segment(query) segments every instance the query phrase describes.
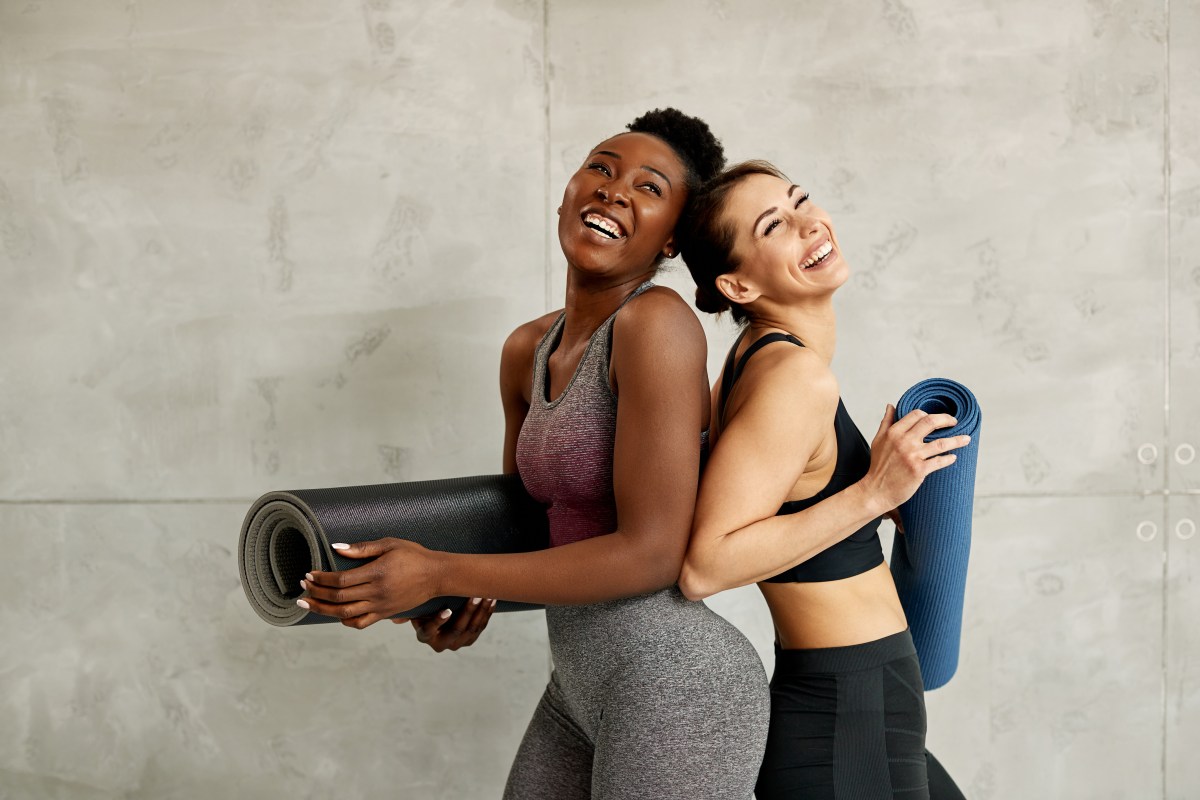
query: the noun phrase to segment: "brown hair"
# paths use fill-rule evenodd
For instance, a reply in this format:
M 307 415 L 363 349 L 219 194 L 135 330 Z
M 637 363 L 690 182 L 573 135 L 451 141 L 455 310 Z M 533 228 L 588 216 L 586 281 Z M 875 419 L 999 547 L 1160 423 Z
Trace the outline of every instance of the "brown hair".
M 715 281 L 718 276 L 737 271 L 740 265 L 732 255 L 736 239 L 736 230 L 733 224 L 723 217 L 731 190 L 749 176 L 763 174 L 787 180 L 786 176 L 776 167 L 764 160 L 753 160 L 738 164 L 716 176 L 691 198 L 679 232 L 680 252 L 696 284 L 696 307 L 701 311 L 715 314 L 728 310 L 739 324 L 745 324 L 750 316 L 743 307 L 730 301 L 716 288 Z

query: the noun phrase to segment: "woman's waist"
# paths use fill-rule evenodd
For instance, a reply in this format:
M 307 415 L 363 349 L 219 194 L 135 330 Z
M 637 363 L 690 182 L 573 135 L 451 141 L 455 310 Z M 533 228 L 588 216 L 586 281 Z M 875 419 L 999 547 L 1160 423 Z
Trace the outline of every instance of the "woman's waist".
M 779 644 L 785 649 L 804 649 L 851 646 L 873 641 L 907 629 L 907 621 L 887 564 L 882 564 L 863 573 L 840 580 L 805 583 L 759 583 L 760 588 L 771 612 Z
M 625 653 L 627 657 L 664 649 L 673 649 L 700 652 L 711 642 L 716 648 L 729 646 L 741 640 L 748 642 L 736 628 L 701 602 L 688 601 L 675 585 L 643 595 L 582 605 L 549 606 L 545 609 L 551 649 L 605 648 L 612 653 Z

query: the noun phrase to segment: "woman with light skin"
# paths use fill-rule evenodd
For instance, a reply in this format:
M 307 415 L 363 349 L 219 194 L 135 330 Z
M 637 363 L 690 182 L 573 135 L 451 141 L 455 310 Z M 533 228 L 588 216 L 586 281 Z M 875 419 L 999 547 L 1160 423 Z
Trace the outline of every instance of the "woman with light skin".
M 766 677 L 756 653 L 741 634 L 701 603 L 687 601 L 676 586 L 690 532 L 709 406 L 705 337 L 694 314 L 674 291 L 649 284 L 662 260 L 676 255 L 675 229 L 689 196 L 724 165 L 721 147 L 702 122 L 671 109 L 651 112 L 591 150 L 569 181 L 559 210 L 558 235 L 568 265 L 565 308 L 516 328 L 504 345 L 499 374 L 505 416 L 504 471 L 519 473 L 529 492 L 548 507 L 552 546 L 546 551 L 502 556 L 435 553 L 393 537 L 340 549 L 346 556 L 371 560 L 355 569 L 306 575 L 303 604 L 360 629 L 441 595 L 475 597 L 461 614 L 414 621 L 419 637 L 437 650 L 458 648 L 475 641 L 491 613 L 490 597 L 544 604 L 555 671 L 518 751 L 504 796 L 510 800 L 750 798 L 761 762 L 769 713 Z
M 724 165 L 722 148 L 703 122 L 671 109 L 650 112 L 591 150 L 567 183 L 558 218 L 558 237 L 567 262 L 566 307 L 516 328 L 503 347 L 499 377 L 506 425 L 502 468 L 519 474 L 532 496 L 547 505 L 552 547 L 540 552 L 503 555 L 466 555 L 434 552 L 392 537 L 339 549 L 349 557 L 373 560 L 355 569 L 306 575 L 303 604 L 360 629 L 438 596 L 505 599 L 544 604 L 555 670 L 518 751 L 504 796 L 512 800 L 750 798 L 761 759 L 769 714 L 766 677 L 756 653 L 742 634 L 702 604 L 686 601 L 675 587 L 691 527 L 708 409 L 705 336 L 694 313 L 674 291 L 650 283 L 663 259 L 675 256 L 674 229 L 690 193 Z M 439 650 L 473 642 L 491 612 L 491 603 L 474 600 L 461 615 L 414 622 L 422 639 Z
M 697 306 L 708 313 L 729 310 L 746 328 L 731 350 L 722 375 L 713 390 L 710 434 L 713 448 L 703 479 L 680 583 L 685 596 L 698 600 L 728 588 L 758 583 L 772 615 L 776 634 L 776 670 L 771 682 L 772 708 L 767 750 L 756 790 L 758 800 L 805 798 L 922 798 L 962 796 L 924 748 L 926 721 L 920 670 L 905 617 L 876 532 L 880 519 L 912 495 L 927 474 L 951 465 L 966 436 L 923 441 L 932 431 L 956 424 L 951 416 L 914 411 L 896 422 L 890 405 L 870 449 L 840 401 L 838 382 L 830 367 L 837 341 L 833 297 L 849 276 L 832 220 L 803 190 L 766 162 L 748 162 L 721 174 L 697 199 L 680 236 L 684 257 L 697 284 Z

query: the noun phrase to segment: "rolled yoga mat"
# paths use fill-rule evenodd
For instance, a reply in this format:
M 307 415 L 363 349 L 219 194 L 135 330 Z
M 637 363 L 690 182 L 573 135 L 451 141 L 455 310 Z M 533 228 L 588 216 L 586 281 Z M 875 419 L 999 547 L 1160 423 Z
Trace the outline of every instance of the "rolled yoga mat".
M 238 549 L 242 586 L 253 609 L 266 621 L 275 626 L 336 622 L 340 620 L 301 609 L 294 603 L 301 595 L 300 581 L 307 572 L 345 570 L 367 562 L 343 557 L 329 545 L 339 542 L 354 543 L 388 537 L 411 540 L 431 549 L 445 552 L 491 554 L 531 551 L 548 547 L 548 526 L 544 508 L 529 496 L 517 475 L 492 475 L 428 481 L 273 492 L 264 495 L 254 502 L 243 521 Z M 467 599 L 439 597 L 396 616 L 425 617 L 447 607 L 458 609 Z M 541 607 L 500 600 L 495 611 L 515 611 Z
M 916 647 L 926 691 L 945 685 L 957 670 L 971 534 L 975 478 L 978 455 L 981 414 L 975 396 L 964 386 L 950 379 L 923 380 L 905 392 L 896 405 L 897 420 L 917 408 L 929 413 L 949 413 L 958 420 L 954 427 L 934 431 L 926 441 L 969 433 L 971 444 L 956 451 L 956 462 L 927 476 L 918 491 L 899 510 L 905 532 L 894 537 L 890 566 Z

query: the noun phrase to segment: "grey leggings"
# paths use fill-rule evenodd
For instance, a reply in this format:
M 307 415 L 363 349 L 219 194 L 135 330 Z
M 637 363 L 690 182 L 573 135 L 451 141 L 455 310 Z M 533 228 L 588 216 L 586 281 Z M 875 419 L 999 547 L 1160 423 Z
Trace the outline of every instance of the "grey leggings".
M 550 607 L 546 613 L 555 670 L 518 750 L 505 791 L 504 800 L 750 800 L 763 756 L 769 721 L 769 688 L 758 654 L 740 632 L 701 603 L 688 602 L 675 588 L 640 597 L 584 606 Z

